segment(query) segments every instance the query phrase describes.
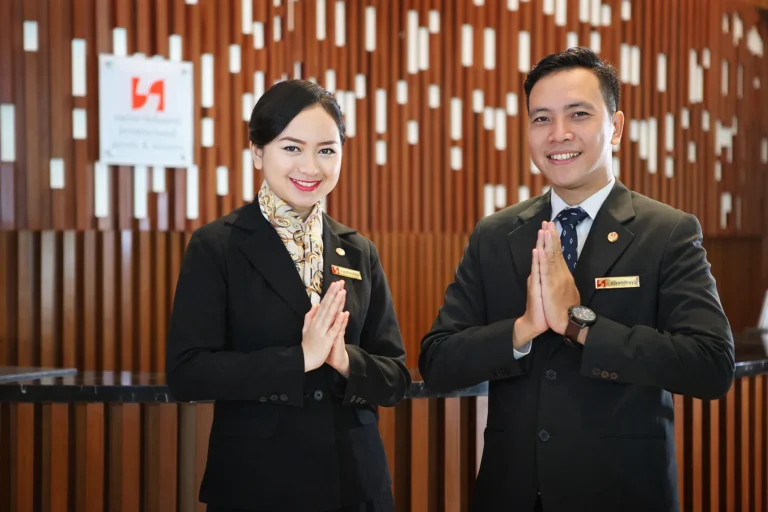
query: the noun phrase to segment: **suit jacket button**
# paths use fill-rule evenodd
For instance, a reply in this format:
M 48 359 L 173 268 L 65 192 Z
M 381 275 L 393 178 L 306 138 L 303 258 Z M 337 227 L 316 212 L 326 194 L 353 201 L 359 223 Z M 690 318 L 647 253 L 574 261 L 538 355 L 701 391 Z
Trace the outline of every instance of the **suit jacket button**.
M 541 430 L 538 434 L 539 439 L 543 442 L 548 442 L 550 439 L 550 434 L 545 430 Z
M 617 373 L 613 372 L 610 375 L 610 379 L 612 380 L 616 380 L 618 377 Z
M 278 396 L 276 395 L 271 395 L 270 399 L 273 401 L 274 401 L 278 400 Z
M 286 402 L 288 399 L 287 395 L 283 394 L 280 395 L 280 400 L 284 402 Z
M 265 397 L 260 397 L 260 402 L 265 403 L 263 402 L 267 402 L 267 398 Z
M 557 372 L 551 369 L 546 371 L 545 376 L 548 380 L 556 380 L 557 376 Z
M 315 390 L 314 395 L 314 399 L 317 401 L 321 401 L 323 398 L 323 391 L 318 389 L 319 390 Z
M 600 369 L 596 368 L 595 368 L 592 370 L 593 376 L 599 376 L 600 374 Z
M 605 379 L 607 379 L 609 376 L 609 372 L 604 370 L 601 373 L 601 377 Z

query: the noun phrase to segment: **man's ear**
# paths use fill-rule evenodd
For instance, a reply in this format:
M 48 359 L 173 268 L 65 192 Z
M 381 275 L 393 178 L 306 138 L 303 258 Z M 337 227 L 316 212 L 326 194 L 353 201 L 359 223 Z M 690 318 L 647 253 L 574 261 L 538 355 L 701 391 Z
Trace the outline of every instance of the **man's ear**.
M 614 147 L 620 143 L 622 136 L 625 122 L 625 118 L 623 112 L 617 111 L 613 116 L 613 132 L 611 140 L 611 143 Z

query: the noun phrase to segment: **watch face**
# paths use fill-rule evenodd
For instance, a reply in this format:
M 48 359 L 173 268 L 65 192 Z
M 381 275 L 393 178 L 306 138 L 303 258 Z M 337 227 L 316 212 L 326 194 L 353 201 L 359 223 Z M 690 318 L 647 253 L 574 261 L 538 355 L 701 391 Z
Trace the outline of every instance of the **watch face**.
M 596 314 L 590 309 L 584 306 L 574 306 L 571 310 L 573 316 L 578 322 L 583 323 L 588 323 L 592 322 L 596 320 Z

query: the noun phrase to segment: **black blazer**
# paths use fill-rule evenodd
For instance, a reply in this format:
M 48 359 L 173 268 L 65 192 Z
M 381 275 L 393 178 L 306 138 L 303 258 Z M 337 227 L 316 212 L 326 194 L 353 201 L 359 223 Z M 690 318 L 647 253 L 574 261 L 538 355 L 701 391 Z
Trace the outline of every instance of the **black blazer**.
M 392 484 L 377 424 L 377 406 L 393 406 L 404 397 L 411 378 L 405 366 L 405 352 L 387 281 L 374 245 L 355 231 L 324 215 L 324 293 L 334 280 L 345 279 L 347 292 L 345 310 L 350 312 L 345 338 L 350 359 L 350 376 L 347 381 L 328 365 L 305 374 L 301 342 L 304 317 L 311 305 L 303 283 L 280 237 L 263 216 L 255 201 L 195 231 L 187 247 L 177 284 L 167 347 L 167 382 L 174 398 L 184 401 L 215 400 L 213 424 L 210 435 L 207 465 L 200 492 L 201 502 L 250 510 L 323 511 L 374 499 Z M 342 278 L 330 272 L 331 264 L 360 271 L 362 280 Z
M 532 253 L 542 221 L 551 219 L 550 193 L 533 198 L 484 218 L 475 229 L 433 327 L 422 341 L 419 368 L 428 388 L 450 390 L 489 381 L 489 400 L 484 452 L 474 491 L 472 511 L 532 511 L 539 490 L 546 512 L 608 511 L 669 512 L 679 510 L 672 392 L 711 400 L 724 396 L 734 378 L 734 350 L 731 330 L 723 311 L 704 251 L 700 226 L 695 217 L 632 192 L 617 182 L 594 220 L 574 276 L 583 303 L 598 313 L 583 348 L 573 348 L 551 330 L 535 339 L 530 354 L 516 361 L 513 354 L 512 337 L 514 321 L 524 313 Z M 596 289 L 596 277 L 640 276 L 640 288 Z M 619 234 L 615 243 L 607 240 L 610 232 Z

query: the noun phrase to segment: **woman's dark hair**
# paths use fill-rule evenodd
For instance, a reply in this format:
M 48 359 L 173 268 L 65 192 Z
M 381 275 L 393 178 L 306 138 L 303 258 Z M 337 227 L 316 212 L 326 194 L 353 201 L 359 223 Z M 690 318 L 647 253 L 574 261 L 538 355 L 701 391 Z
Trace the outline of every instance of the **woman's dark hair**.
M 341 144 L 345 142 L 345 127 L 340 107 L 334 96 L 330 92 L 314 83 L 303 80 L 289 80 L 277 83 L 266 91 L 258 101 L 252 112 L 249 124 L 249 137 L 251 142 L 258 147 L 262 147 L 274 140 L 300 112 L 312 106 L 319 104 L 334 120 L 338 126 Z
M 524 86 L 527 107 L 530 108 L 529 99 L 531 91 L 535 84 L 544 77 L 555 72 L 576 68 L 584 68 L 590 70 L 599 80 L 602 94 L 608 110 L 611 115 L 615 114 L 619 109 L 620 91 L 620 82 L 615 68 L 601 60 L 593 51 L 587 48 L 575 47 L 560 53 L 552 54 L 539 61 L 529 73 L 525 81 Z

